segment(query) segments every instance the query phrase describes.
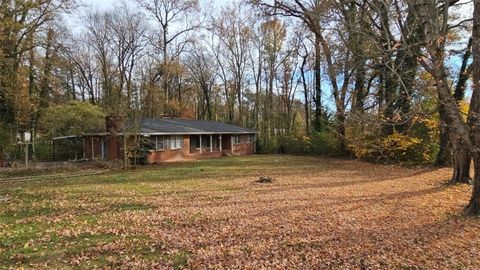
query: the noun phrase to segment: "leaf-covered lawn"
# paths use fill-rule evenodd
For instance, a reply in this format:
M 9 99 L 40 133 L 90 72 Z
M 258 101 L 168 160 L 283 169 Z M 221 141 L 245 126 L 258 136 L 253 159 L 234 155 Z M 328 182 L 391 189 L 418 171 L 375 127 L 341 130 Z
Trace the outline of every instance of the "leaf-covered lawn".
M 255 156 L 215 159 L 198 162 L 147 167 L 136 170 L 83 177 L 52 179 L 25 183 L 1 184 L 0 195 L 11 199 L 0 203 L 0 268 L 16 267 L 47 268 L 139 268 L 217 268 L 294 268 L 298 269 L 325 268 L 400 268 L 404 269 L 437 268 L 472 269 L 480 266 L 480 219 L 463 216 L 462 211 L 469 199 L 470 187 L 465 185 L 453 186 L 445 184 L 450 175 L 450 170 L 409 169 L 392 166 L 382 166 L 353 161 L 294 156 Z M 277 181 L 267 184 L 253 183 L 260 176 L 273 176 Z

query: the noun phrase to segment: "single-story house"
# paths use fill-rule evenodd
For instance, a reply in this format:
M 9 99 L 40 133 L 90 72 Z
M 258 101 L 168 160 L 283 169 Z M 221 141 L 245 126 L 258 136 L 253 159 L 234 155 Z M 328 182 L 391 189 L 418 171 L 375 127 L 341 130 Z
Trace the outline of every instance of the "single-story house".
M 150 148 L 147 155 L 147 162 L 151 164 L 163 162 L 219 157 L 225 155 L 246 155 L 255 153 L 256 131 L 220 122 L 170 118 L 144 118 L 136 123 L 129 123 L 124 130 L 107 117 L 106 132 L 87 134 L 80 136 L 67 136 L 54 138 L 54 145 L 62 140 L 81 139 L 84 159 L 97 159 L 114 160 L 123 158 L 124 132 L 127 136 L 127 144 L 131 145 L 136 139 L 148 140 Z

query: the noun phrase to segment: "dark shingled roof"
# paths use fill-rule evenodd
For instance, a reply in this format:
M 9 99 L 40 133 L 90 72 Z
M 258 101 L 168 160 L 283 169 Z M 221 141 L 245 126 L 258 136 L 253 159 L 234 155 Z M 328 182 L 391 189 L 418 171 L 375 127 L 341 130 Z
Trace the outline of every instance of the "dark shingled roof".
M 254 130 L 243 128 L 233 125 L 215 121 L 204 121 L 184 119 L 168 118 L 143 118 L 140 122 L 140 133 L 163 134 L 199 134 L 228 133 L 232 134 L 245 133 L 257 133 Z M 128 123 L 127 128 L 133 128 L 132 123 Z

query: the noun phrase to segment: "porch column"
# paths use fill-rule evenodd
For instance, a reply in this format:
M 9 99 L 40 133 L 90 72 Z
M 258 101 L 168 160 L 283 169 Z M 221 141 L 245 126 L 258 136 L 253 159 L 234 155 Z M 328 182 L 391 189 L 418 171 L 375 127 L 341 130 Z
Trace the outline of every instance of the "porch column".
M 200 155 L 202 152 L 202 135 L 199 135 L 200 149 Z
M 213 139 L 211 134 L 210 137 L 210 152 L 213 152 Z
M 220 133 L 219 138 L 220 143 L 219 148 L 220 152 L 222 152 L 222 136 Z
M 94 143 L 93 136 L 91 136 L 91 148 L 92 156 L 92 160 L 94 160 Z

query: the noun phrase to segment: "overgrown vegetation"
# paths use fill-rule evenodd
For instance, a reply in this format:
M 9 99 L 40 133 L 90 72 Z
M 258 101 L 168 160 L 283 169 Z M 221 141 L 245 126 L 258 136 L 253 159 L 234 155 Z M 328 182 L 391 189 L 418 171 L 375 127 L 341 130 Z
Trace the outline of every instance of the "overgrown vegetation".
M 41 118 L 39 129 L 44 135 L 55 136 L 80 135 L 90 132 L 105 131 L 105 114 L 100 107 L 88 102 L 74 101 L 68 102 L 70 103 L 48 107 L 44 112 Z

